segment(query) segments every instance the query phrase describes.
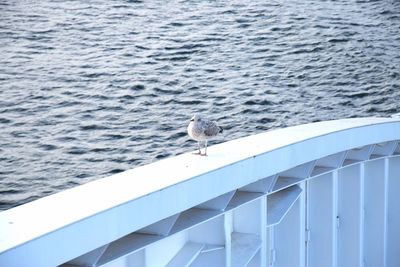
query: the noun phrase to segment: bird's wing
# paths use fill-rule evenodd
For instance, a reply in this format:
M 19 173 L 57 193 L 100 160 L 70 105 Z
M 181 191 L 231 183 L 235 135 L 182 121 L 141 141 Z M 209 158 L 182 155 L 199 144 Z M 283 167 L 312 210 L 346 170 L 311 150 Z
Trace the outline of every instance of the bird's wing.
M 216 122 L 212 121 L 205 121 L 204 128 L 204 134 L 209 137 L 215 136 L 219 133 L 220 129 L 217 124 Z

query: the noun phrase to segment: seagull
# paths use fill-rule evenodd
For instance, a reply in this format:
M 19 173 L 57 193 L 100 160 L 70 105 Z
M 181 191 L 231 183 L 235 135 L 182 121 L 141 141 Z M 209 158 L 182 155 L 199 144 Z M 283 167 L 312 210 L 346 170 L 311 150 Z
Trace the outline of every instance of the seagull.
M 223 130 L 220 126 L 219 127 L 215 121 L 211 121 L 204 118 L 199 115 L 195 114 L 191 119 L 187 129 L 189 136 L 193 139 L 197 141 L 198 141 L 198 146 L 199 152 L 194 154 L 203 156 L 207 156 L 207 143 L 209 139 L 214 137 L 223 132 Z M 201 143 L 204 143 L 205 150 L 204 154 L 202 154 L 201 149 Z

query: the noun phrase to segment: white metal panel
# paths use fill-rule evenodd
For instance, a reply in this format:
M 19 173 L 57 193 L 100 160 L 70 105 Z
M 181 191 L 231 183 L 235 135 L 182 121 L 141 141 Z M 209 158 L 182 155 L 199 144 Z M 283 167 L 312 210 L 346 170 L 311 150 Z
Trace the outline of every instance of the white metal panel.
M 172 229 L 171 230 L 171 234 L 173 234 L 186 229 L 189 229 L 201 223 L 203 223 L 211 219 L 221 215 L 222 213 L 221 211 L 213 210 L 200 209 L 196 208 L 191 208 L 181 213 Z
M 400 143 L 399 140 L 396 148 L 393 154 L 395 155 L 399 155 L 400 153 Z
M 288 187 L 292 185 L 300 182 L 309 177 L 314 167 L 316 161 L 312 161 L 294 167 L 280 173 L 272 190 L 273 191 L 277 191 Z
M 261 200 L 260 198 L 256 200 L 241 206 L 233 211 L 233 231 L 243 233 L 255 234 L 260 236 L 261 232 L 261 222 L 262 222 L 261 218 L 262 214 L 261 205 Z M 249 218 L 253 218 L 250 221 Z
M 317 160 L 311 174 L 311 176 L 315 176 L 330 172 L 331 171 L 343 165 L 343 163 L 347 154 L 346 150 L 341 152 L 327 156 Z
M 130 267 L 127 264 L 127 259 L 125 258 L 120 258 L 116 260 L 115 260 L 104 265 L 100 265 L 103 267 Z
M 335 247 L 336 245 L 334 235 L 337 235 L 335 230 L 336 226 L 335 195 L 333 183 L 333 173 L 329 173 L 308 181 L 307 190 L 307 212 L 308 210 L 307 228 L 309 232 L 309 238 L 307 247 L 308 263 L 308 267 L 334 267 Z
M 388 189 L 387 208 L 388 213 L 387 216 L 387 246 L 386 267 L 397 267 L 400 262 L 399 244 L 400 244 L 400 202 L 400 155 L 389 159 L 388 183 L 387 191 Z
M 233 232 L 232 235 L 232 267 L 246 267 L 247 265 L 257 253 L 261 247 L 261 242 L 260 235 L 254 234 L 247 234 L 243 233 Z
M 187 240 L 187 232 L 181 232 L 181 233 L 170 236 L 148 246 L 145 251 L 146 255 L 146 266 L 166 266 L 182 248 L 185 244 Z
M 153 234 L 166 236 L 170 233 L 171 229 L 175 223 L 179 215 L 180 214 L 176 214 L 174 215 L 169 217 L 161 220 L 155 223 L 138 230 L 137 232 L 140 233 Z
M 299 197 L 280 224 L 274 226 L 274 240 L 275 260 L 273 264 L 274 267 L 281 267 L 296 266 L 300 267 L 304 266 L 305 261 L 304 254 L 305 249 L 304 242 L 305 217 L 304 215 L 305 203 L 304 193 Z
M 69 262 L 69 264 L 73 265 L 82 266 L 92 266 L 96 264 L 100 258 L 101 256 L 105 251 L 108 246 L 108 245 L 104 246 L 103 246 L 90 252 Z
M 177 254 L 166 266 L 167 267 L 189 267 L 190 265 L 195 259 L 199 254 L 204 247 L 204 244 L 195 243 L 191 242 L 187 242 L 184 246 Z
M 261 193 L 250 192 L 242 191 L 237 191 L 234 196 L 231 200 L 226 209 L 226 210 L 230 210 L 235 209 L 245 204 L 260 198 L 265 195 Z
M 385 229 L 386 216 L 385 211 L 385 159 L 380 159 L 378 160 L 373 160 L 365 163 L 364 178 L 364 236 L 363 240 L 364 248 L 364 266 L 367 267 L 384 266 Z
M 225 266 L 225 249 L 217 249 L 219 250 L 214 250 L 206 252 L 201 252 L 198 257 L 194 260 L 190 267 L 206 267 L 204 266 L 211 267 L 220 267 Z
M 315 165 L 318 166 L 325 167 L 336 168 L 341 167 L 346 155 L 346 153 L 347 152 L 344 151 L 318 159 Z
M 276 181 L 277 177 L 277 175 L 272 175 L 272 176 L 265 178 L 241 188 L 240 190 L 242 191 L 255 192 L 265 193 L 269 191 L 272 188 Z
M 100 266 L 117 260 L 122 257 L 129 255 L 141 250 L 145 247 L 162 239 L 164 237 L 157 235 L 141 234 L 137 233 L 133 233 L 118 240 L 111 243 L 104 252 L 96 264 Z
M 308 178 L 315 164 L 315 161 L 311 161 L 304 164 L 299 165 L 283 172 L 278 175 L 284 177 L 290 177 L 303 178 Z
M 320 176 L 320 175 L 328 173 L 334 170 L 336 168 L 330 167 L 328 167 L 316 165 L 313 170 L 311 174 L 311 176 L 315 177 L 316 176 Z
M 126 258 L 127 267 L 136 266 L 145 266 L 145 250 L 143 249 L 135 253 L 130 255 L 127 257 Z
M 262 263 L 262 260 L 263 256 L 261 250 L 256 253 L 256 254 L 251 260 L 246 267 L 254 267 L 267 266 L 266 264 Z
M 362 246 L 361 242 L 362 226 L 362 188 L 360 168 L 360 164 L 356 164 L 342 169 L 338 171 L 338 239 L 337 266 L 351 266 L 353 267 L 362 266 Z
M 376 158 L 384 156 L 392 155 L 393 154 L 395 150 L 397 145 L 397 141 L 391 141 L 389 142 L 379 143 L 375 145 L 371 155 L 371 158 Z
M 289 177 L 279 176 L 272 190 L 272 192 L 275 192 L 289 187 L 304 181 L 304 178 Z
M 268 195 L 267 214 L 268 214 L 267 219 L 267 225 L 270 226 L 280 223 L 285 216 L 299 197 L 302 192 L 301 188 L 297 185 L 295 185 L 290 187 L 274 193 Z
M 221 210 L 221 211 L 225 210 L 225 209 L 232 198 L 236 191 L 237 190 L 233 190 L 233 191 L 227 193 L 210 200 L 200 204 L 201 205 L 197 205 L 196 208 L 207 209 Z
M 352 149 L 348 151 L 347 150 L 347 154 L 343 164 L 345 166 L 352 164 L 369 159 L 373 150 L 374 146 L 375 145 L 367 145 L 365 146 L 364 146 Z
M 189 240 L 198 243 L 210 244 L 221 245 L 225 245 L 224 219 L 224 216 L 218 216 L 218 217 L 199 225 L 196 227 L 189 230 Z

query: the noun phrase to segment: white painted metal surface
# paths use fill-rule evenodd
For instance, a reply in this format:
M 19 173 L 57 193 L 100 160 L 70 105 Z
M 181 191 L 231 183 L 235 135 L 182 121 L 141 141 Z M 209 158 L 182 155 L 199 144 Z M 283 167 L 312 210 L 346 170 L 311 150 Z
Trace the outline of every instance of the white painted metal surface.
M 210 147 L 206 158 L 187 153 L 92 182 L 0 213 L 0 266 L 168 266 L 398 266 L 400 259 L 397 249 L 400 244 L 400 212 L 398 203 L 400 199 L 400 119 L 366 118 L 322 122 L 281 129 L 239 139 Z

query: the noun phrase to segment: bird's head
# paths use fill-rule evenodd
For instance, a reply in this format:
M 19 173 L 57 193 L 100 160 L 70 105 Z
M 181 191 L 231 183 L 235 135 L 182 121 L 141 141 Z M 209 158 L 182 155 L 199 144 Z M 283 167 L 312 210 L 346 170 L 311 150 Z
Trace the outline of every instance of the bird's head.
M 201 120 L 201 119 L 200 115 L 196 114 L 191 118 L 190 122 L 191 121 L 192 122 L 196 122 Z

